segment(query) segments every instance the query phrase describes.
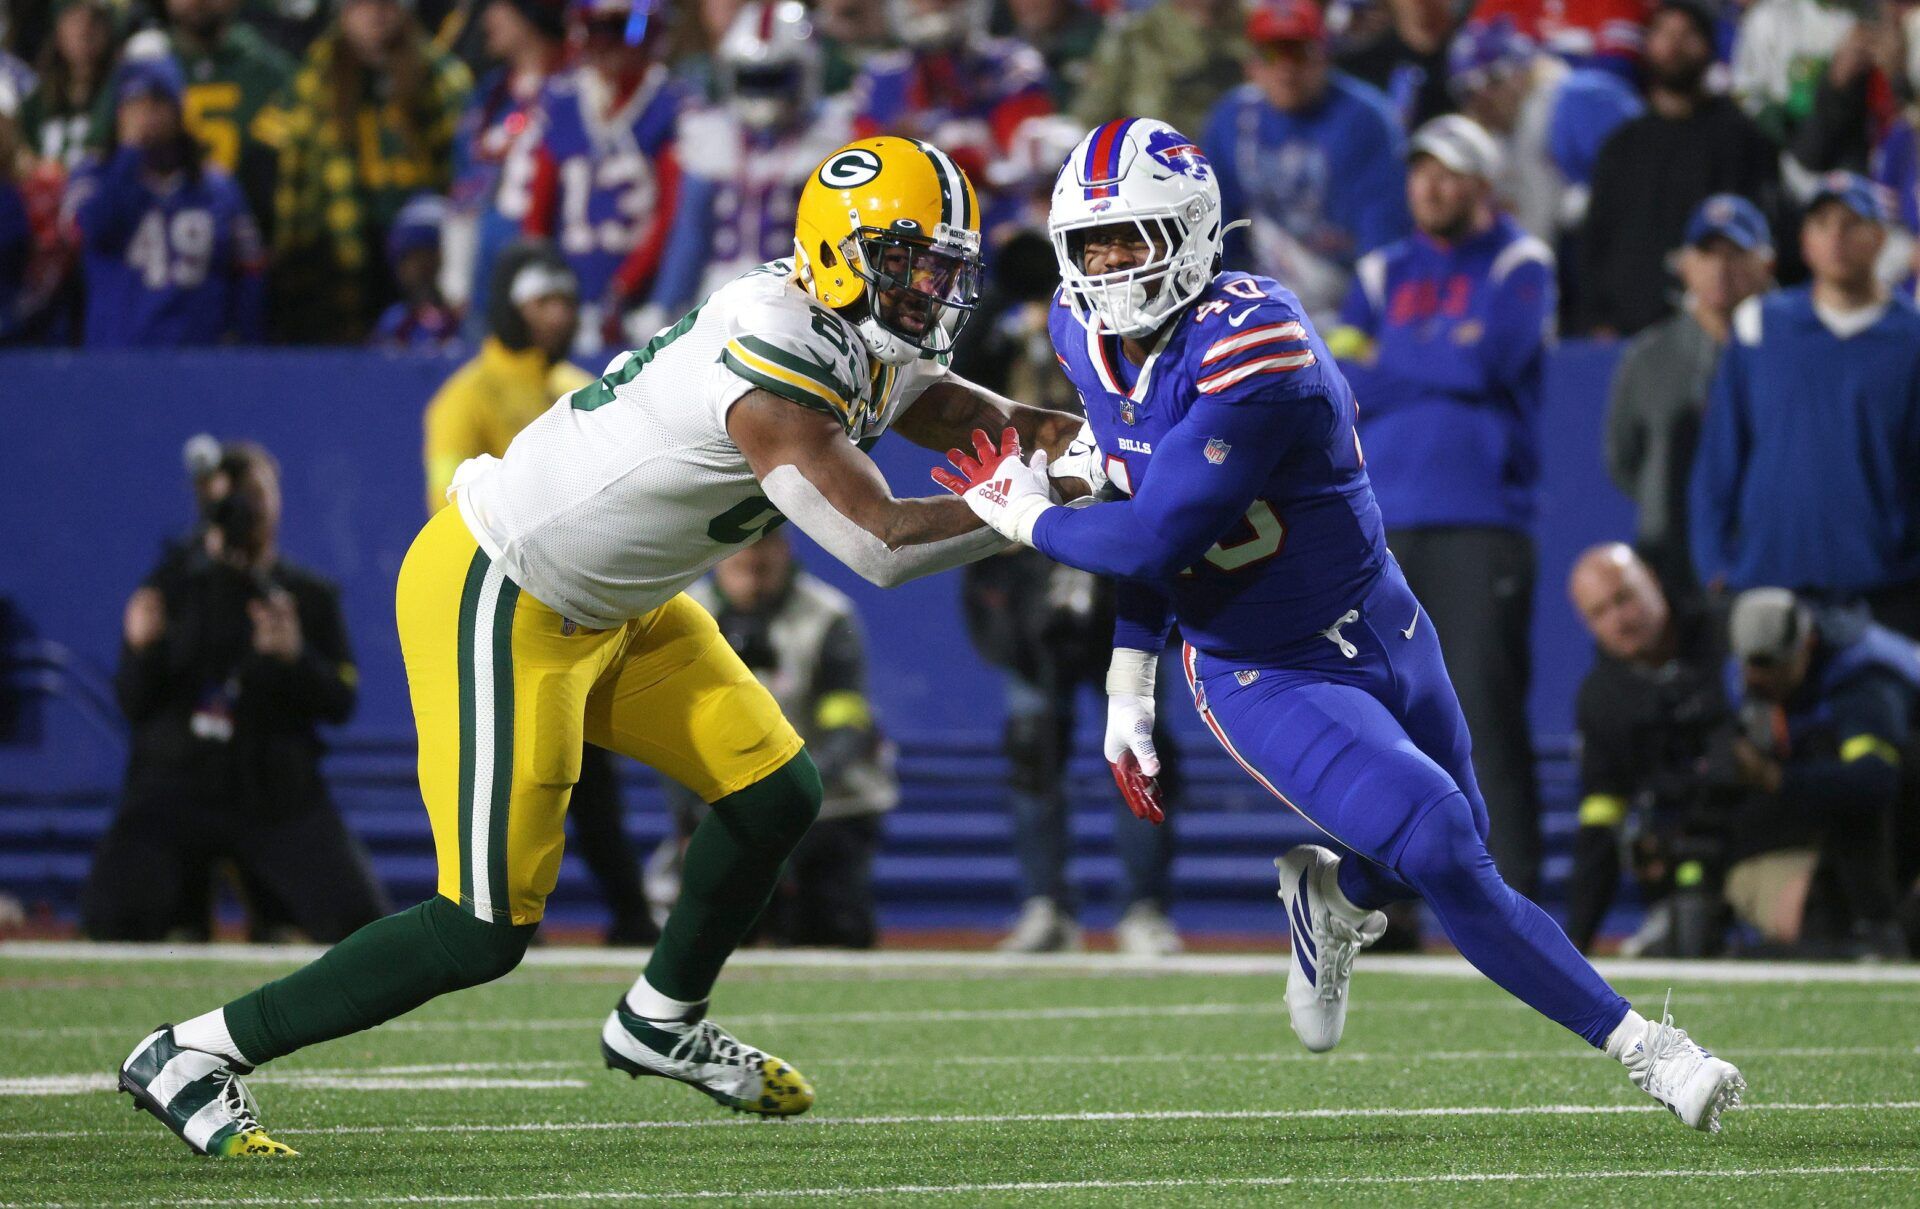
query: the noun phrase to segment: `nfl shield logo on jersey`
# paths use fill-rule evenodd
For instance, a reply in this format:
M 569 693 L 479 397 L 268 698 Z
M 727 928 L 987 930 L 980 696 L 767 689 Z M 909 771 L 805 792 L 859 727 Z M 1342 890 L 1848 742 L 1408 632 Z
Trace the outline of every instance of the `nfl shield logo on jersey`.
M 1136 423 L 1136 410 L 1134 400 L 1124 397 L 1119 404 L 1121 418 L 1125 424 L 1132 425 Z
M 1216 465 L 1222 464 L 1230 451 L 1230 444 L 1218 438 L 1209 438 L 1203 450 L 1206 460 L 1210 463 Z

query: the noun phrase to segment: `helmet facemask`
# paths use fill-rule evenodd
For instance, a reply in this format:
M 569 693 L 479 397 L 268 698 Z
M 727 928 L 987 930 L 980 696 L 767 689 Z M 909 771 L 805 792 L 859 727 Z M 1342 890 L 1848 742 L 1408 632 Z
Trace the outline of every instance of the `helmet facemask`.
M 932 241 L 863 225 L 841 245 L 841 253 L 865 285 L 863 312 L 857 325 L 871 352 L 883 362 L 899 366 L 922 356 L 943 356 L 951 352 L 959 331 L 977 305 L 981 264 L 978 252 L 964 243 Z
M 1201 198 L 1191 198 L 1178 208 L 1090 214 L 1049 228 L 1062 275 L 1064 295 L 1077 319 L 1087 326 L 1094 317 L 1108 331 L 1126 338 L 1143 338 L 1158 330 L 1180 309 L 1203 291 L 1215 271 L 1214 259 L 1219 240 L 1218 213 Z M 1150 252 L 1148 261 L 1122 270 L 1089 275 L 1085 270 L 1084 252 L 1089 234 L 1102 228 L 1130 228 Z

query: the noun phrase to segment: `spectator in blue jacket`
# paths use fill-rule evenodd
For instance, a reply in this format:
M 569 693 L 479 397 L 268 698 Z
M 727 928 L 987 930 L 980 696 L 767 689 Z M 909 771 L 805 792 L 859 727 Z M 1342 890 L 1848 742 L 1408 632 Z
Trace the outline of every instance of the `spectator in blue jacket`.
M 1324 23 L 1312 0 L 1273 0 L 1252 11 L 1245 28 L 1253 51 L 1246 67 L 1248 82 L 1227 95 L 1211 113 L 1202 143 L 1218 174 L 1225 218 L 1250 220 L 1250 229 L 1228 233 L 1227 260 L 1287 283 L 1317 321 L 1331 319 L 1350 283 L 1354 262 L 1361 256 L 1408 233 L 1402 135 L 1385 94 L 1331 67 Z
M 1499 149 L 1485 129 L 1462 115 L 1446 115 L 1423 125 L 1411 141 L 1407 197 L 1417 232 L 1363 257 L 1330 346 L 1342 362 L 1353 361 L 1356 392 L 1363 400 L 1358 431 L 1393 551 L 1443 639 L 1448 669 L 1476 741 L 1472 760 L 1490 815 L 1489 847 L 1506 881 L 1527 893 L 1535 885 L 1539 855 L 1538 800 L 1526 711 L 1535 555 L 1531 536 L 1538 473 L 1537 426 L 1545 351 L 1552 337 L 1557 301 L 1552 252 L 1493 206 L 1491 182 L 1500 175 Z
M 1718 369 L 1707 409 L 1690 489 L 1690 543 L 1697 576 L 1709 588 L 1785 587 L 1825 603 L 1865 600 L 1878 621 L 1912 637 L 1920 636 L 1920 383 L 1920 314 L 1910 301 L 1891 295 L 1875 276 L 1875 262 L 1885 242 L 1890 207 L 1879 186 L 1849 172 L 1822 177 L 1802 227 L 1801 248 L 1813 282 L 1750 299 L 1733 312 L 1733 339 Z
M 262 336 L 263 254 L 258 228 L 234 179 L 205 160 L 204 149 L 183 130 L 181 102 L 184 79 L 170 58 L 135 59 L 122 66 L 117 83 L 113 146 L 104 158 L 85 162 L 69 187 L 65 205 L 82 243 L 86 297 L 85 342 L 88 347 L 211 344 L 226 338 L 257 342 Z

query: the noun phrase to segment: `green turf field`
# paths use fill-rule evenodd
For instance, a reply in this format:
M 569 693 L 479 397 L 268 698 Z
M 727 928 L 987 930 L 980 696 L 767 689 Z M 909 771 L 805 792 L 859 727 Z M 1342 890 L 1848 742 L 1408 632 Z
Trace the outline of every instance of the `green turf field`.
M 108 1088 L 115 1064 L 151 1025 L 200 1012 L 290 965 L 116 955 L 85 959 L 0 947 L 0 1205 L 184 1205 L 577 1204 L 810 1197 L 851 1204 L 1270 1205 L 1303 1194 L 1337 1206 L 1481 1203 L 1920 1205 L 1920 970 L 1841 980 L 1735 981 L 1756 971 L 1651 970 L 1615 979 L 1643 1012 L 1656 1012 L 1671 980 L 1677 1022 L 1744 1068 L 1752 1090 L 1718 1138 L 1685 1130 L 1627 1083 L 1623 1070 L 1450 963 L 1359 961 L 1347 1038 L 1332 1056 L 1306 1055 L 1286 1028 L 1277 960 L 1195 959 L 1168 968 L 1089 960 L 1050 966 L 920 954 L 868 963 L 806 964 L 749 954 L 721 983 L 714 1018 L 805 1071 L 820 1093 L 813 1113 L 788 1122 L 735 1118 L 689 1089 L 659 1081 L 632 1082 L 600 1067 L 595 1030 L 634 972 L 628 955 L 544 950 L 504 982 L 439 1001 L 393 1025 L 282 1060 L 252 1080 L 270 1131 L 304 1152 L 297 1160 L 216 1163 L 199 1158 Z

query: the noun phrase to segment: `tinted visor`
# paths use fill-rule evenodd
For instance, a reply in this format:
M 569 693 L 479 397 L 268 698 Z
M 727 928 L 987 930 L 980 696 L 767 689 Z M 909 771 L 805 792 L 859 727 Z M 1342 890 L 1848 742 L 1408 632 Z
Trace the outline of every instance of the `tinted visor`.
M 924 349 L 945 350 L 960 319 L 975 306 L 978 297 L 979 263 L 976 257 L 941 250 L 889 234 L 863 230 L 860 239 L 861 252 L 871 272 L 873 316 L 882 326 Z M 945 332 L 945 339 L 934 339 L 936 331 Z

